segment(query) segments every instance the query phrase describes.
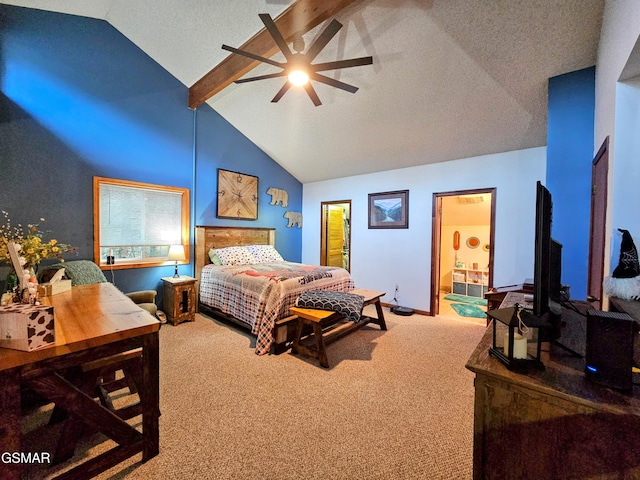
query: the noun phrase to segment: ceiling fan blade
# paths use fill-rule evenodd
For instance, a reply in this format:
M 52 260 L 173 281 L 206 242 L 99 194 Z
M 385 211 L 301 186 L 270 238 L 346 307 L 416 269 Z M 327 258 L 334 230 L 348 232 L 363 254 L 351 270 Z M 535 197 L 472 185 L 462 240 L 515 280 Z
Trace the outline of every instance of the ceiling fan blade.
M 338 69 L 353 67 L 358 66 L 369 65 L 373 63 L 373 60 L 371 56 L 367 57 L 364 57 L 352 59 L 340 60 L 312 65 L 308 66 L 311 71 L 322 71 Z
M 269 14 L 259 14 L 259 16 L 262 21 L 278 47 L 282 52 L 287 59 L 291 58 L 293 54 L 289 48 L 287 43 Z
M 315 41 L 309 48 L 305 54 L 308 62 L 311 62 L 320 52 L 337 33 L 342 27 L 341 23 L 334 19 L 330 23 Z
M 259 80 L 274 78 L 281 77 L 286 75 L 286 71 L 282 71 L 280 72 L 252 77 L 245 78 L 233 81 L 238 84 L 242 83 L 245 83 L 254 81 Z
M 275 103 L 279 101 L 282 97 L 288 90 L 292 84 L 288 81 L 286 81 L 282 88 L 281 88 L 275 96 L 270 102 Z
M 351 93 L 355 93 L 358 89 L 358 87 L 353 86 L 337 80 L 331 78 L 324 75 L 313 72 L 310 73 L 310 78 L 314 80 L 346 91 Z
M 311 84 L 312 83 L 305 83 L 304 88 L 310 98 L 316 107 L 322 104 L 315 90 Z
M 268 58 L 263 57 L 241 50 L 226 45 L 222 45 L 222 49 L 259 61 L 265 63 L 282 68 L 284 69 L 286 64 L 272 60 Z

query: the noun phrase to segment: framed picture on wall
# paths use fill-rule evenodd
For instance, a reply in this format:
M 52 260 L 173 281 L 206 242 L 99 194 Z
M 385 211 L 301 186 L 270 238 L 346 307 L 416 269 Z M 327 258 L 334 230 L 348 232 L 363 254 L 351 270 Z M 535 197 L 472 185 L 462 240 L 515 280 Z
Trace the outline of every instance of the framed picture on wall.
M 217 206 L 217 211 L 216 216 L 219 218 L 254 220 L 258 219 L 258 177 L 221 169 L 218 169 Z
M 409 190 L 402 190 L 400 191 L 386 192 L 369 194 L 368 211 L 368 229 L 408 228 L 408 206 Z

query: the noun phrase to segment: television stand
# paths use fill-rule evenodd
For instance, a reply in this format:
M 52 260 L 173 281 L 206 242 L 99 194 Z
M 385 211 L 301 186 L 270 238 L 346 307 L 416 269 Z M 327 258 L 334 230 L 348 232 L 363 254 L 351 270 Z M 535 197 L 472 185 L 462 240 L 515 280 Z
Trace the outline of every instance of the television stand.
M 579 353 L 564 345 L 558 341 L 556 340 L 551 340 L 549 344 L 554 345 L 560 348 L 568 353 L 572 356 L 579 358 L 581 358 L 584 356 Z
M 552 345 L 556 346 L 568 353 L 572 356 L 577 358 L 581 358 L 584 356 L 562 343 L 558 340 L 561 336 L 562 329 L 566 328 L 566 321 L 562 320 L 562 315 L 553 309 L 547 313 L 548 317 L 549 332 L 547 341 Z
M 549 317 L 547 323 L 550 327 L 547 330 L 548 334 L 543 340 L 543 342 L 547 342 L 558 347 L 568 353 L 572 356 L 578 358 L 582 358 L 583 356 L 574 350 L 568 347 L 557 340 L 560 336 L 560 330 L 566 326 L 566 322 L 561 320 L 561 315 L 560 315 L 549 312 L 546 314 L 542 314 Z M 498 308 L 506 308 L 518 305 L 527 309 L 531 312 L 533 305 L 525 300 L 525 293 L 520 291 L 519 292 L 509 291 L 504 296 Z
M 474 374 L 473 479 L 516 478 L 523 480 L 537 480 L 546 478 L 601 479 L 640 478 L 640 386 L 634 386 L 631 395 L 585 380 L 584 360 L 561 353 L 560 349 L 552 348 L 541 353 L 545 369 L 543 375 L 536 371 L 525 374 L 511 371 L 503 364 L 490 358 L 487 351 L 493 344 L 493 330 L 488 328 L 465 366 Z M 582 352 L 580 345 L 586 345 L 586 332 L 582 315 L 570 309 L 563 308 L 562 317 L 567 322 L 561 341 Z M 578 302 L 577 309 L 586 314 L 588 305 Z M 640 315 L 640 301 L 636 306 Z

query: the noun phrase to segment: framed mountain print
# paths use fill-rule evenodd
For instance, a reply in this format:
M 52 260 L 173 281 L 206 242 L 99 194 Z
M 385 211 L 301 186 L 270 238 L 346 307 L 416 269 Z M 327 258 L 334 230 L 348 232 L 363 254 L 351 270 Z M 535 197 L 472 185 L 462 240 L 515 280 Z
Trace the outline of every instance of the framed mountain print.
M 409 190 L 400 190 L 402 191 L 386 192 L 369 194 L 369 220 L 368 229 L 401 228 L 408 228 L 408 202 Z
M 217 208 L 216 217 L 221 218 L 252 220 L 258 219 L 258 177 L 221 169 L 218 169 Z

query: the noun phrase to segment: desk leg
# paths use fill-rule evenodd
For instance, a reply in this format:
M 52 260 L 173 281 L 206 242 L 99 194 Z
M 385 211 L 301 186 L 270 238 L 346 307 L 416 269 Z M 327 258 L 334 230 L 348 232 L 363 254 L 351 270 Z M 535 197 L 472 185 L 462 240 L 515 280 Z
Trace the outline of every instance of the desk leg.
M 159 405 L 159 338 L 158 331 L 144 336 L 143 343 L 143 388 L 139 390 L 140 399 L 142 407 L 144 445 L 142 461 L 145 462 L 155 456 L 159 453 L 159 418 L 160 414 Z
M 21 452 L 21 413 L 20 400 L 21 396 L 20 385 L 20 374 L 19 369 L 13 369 L 0 372 L 0 455 L 7 453 Z M 22 468 L 20 463 L 2 463 L 2 479 L 21 479 Z

